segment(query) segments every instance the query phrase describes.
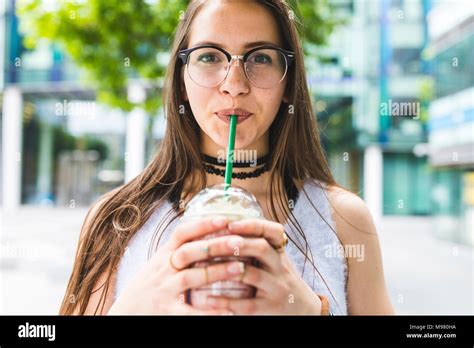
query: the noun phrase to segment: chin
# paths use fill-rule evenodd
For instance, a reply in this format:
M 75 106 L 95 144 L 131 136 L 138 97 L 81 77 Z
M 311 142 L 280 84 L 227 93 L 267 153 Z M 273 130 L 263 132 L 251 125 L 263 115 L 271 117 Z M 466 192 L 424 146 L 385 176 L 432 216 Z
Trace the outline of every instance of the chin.
M 251 145 L 252 143 L 253 142 L 248 140 L 250 139 L 244 139 L 240 140 L 236 139 L 235 142 L 235 149 L 238 149 L 245 148 Z
M 212 141 L 220 147 L 223 148 L 227 149 L 228 145 L 228 139 L 226 134 L 225 136 L 211 137 Z M 250 139 L 239 139 L 235 139 L 234 149 L 238 149 L 248 147 L 252 142 L 248 140 Z
M 222 148 L 227 148 L 228 144 L 228 137 L 229 131 L 227 125 L 221 126 L 224 124 L 220 121 L 212 127 L 208 128 L 204 133 L 217 145 Z M 236 149 L 243 148 L 247 147 L 257 140 L 255 137 L 258 134 L 253 134 L 249 128 L 244 129 L 237 126 L 237 131 L 234 148 Z

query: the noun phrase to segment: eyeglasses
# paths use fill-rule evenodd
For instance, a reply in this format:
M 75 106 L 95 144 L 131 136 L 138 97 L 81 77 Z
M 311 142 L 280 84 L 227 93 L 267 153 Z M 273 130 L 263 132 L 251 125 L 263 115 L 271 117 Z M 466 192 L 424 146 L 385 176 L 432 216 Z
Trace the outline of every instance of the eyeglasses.
M 210 45 L 204 45 L 178 51 L 178 56 L 187 67 L 189 77 L 198 85 L 209 88 L 214 87 L 220 84 L 227 78 L 232 62 L 239 67 L 239 62 L 242 58 L 245 75 L 252 84 L 260 88 L 269 89 L 274 87 L 283 81 L 292 62 L 295 56 L 294 52 L 284 50 L 280 48 L 272 46 L 262 46 L 254 48 L 243 55 L 232 55 L 222 48 Z

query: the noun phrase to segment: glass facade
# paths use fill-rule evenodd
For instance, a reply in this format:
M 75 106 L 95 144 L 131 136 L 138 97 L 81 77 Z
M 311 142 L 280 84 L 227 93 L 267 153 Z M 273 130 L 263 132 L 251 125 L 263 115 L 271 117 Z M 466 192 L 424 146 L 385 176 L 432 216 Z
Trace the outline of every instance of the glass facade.
M 435 89 L 435 98 L 440 98 L 457 92 L 470 87 L 474 85 L 474 32 L 457 42 L 450 47 L 437 54 L 432 61 L 432 70 L 433 76 L 436 82 Z

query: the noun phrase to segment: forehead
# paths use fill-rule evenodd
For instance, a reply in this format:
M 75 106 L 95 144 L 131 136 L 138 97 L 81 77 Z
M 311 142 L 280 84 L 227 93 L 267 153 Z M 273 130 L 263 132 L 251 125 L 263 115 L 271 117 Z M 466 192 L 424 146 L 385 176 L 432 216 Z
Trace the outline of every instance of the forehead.
M 196 46 L 196 44 L 203 42 L 213 42 L 218 44 L 224 48 L 230 50 L 243 50 L 248 43 L 260 41 L 265 41 L 274 45 L 278 46 L 282 45 L 277 22 L 270 11 L 255 1 L 244 0 L 242 1 L 236 0 L 232 1 L 212 0 L 207 3 L 200 10 L 194 19 L 190 29 L 190 33 L 188 47 Z

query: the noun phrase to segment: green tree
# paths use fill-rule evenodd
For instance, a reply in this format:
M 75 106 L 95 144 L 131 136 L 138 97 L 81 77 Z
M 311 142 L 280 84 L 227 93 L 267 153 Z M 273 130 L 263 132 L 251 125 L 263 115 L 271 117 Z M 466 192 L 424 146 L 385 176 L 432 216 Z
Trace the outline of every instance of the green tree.
M 112 106 L 128 111 L 135 107 L 127 99 L 126 87 L 128 78 L 139 78 L 146 79 L 157 93 L 149 93 L 143 105 L 148 112 L 155 114 L 160 105 L 159 84 L 164 75 L 169 56 L 169 49 L 174 31 L 189 0 L 86 0 L 47 2 L 40 0 L 22 0 L 18 5 L 18 14 L 21 20 L 21 29 L 25 35 L 24 45 L 31 50 L 41 39 L 47 39 L 61 47 L 77 65 L 85 71 L 88 81 L 92 81 L 97 92 L 98 100 Z M 306 43 L 318 45 L 324 44 L 326 39 L 338 21 L 331 16 L 331 10 L 326 0 L 288 0 L 294 12 L 289 13 L 299 24 L 300 33 Z

